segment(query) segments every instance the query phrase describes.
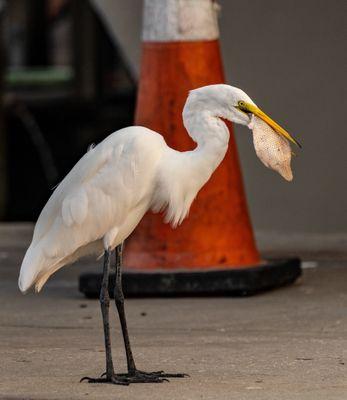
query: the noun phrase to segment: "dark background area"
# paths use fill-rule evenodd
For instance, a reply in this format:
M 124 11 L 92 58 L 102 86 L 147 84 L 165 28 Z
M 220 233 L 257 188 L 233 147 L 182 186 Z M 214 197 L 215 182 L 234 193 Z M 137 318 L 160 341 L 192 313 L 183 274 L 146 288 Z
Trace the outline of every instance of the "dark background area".
M 2 24 L 5 66 L 4 83 L 4 128 L 2 148 L 6 161 L 1 174 L 7 178 L 1 194 L 4 202 L 1 212 L 3 220 L 35 220 L 54 187 L 94 142 L 98 142 L 115 130 L 132 124 L 136 87 L 134 79 L 123 61 L 117 46 L 113 44 L 102 23 L 88 2 L 79 0 L 63 1 L 38 0 L 30 1 L 14 0 L 6 3 L 2 15 Z

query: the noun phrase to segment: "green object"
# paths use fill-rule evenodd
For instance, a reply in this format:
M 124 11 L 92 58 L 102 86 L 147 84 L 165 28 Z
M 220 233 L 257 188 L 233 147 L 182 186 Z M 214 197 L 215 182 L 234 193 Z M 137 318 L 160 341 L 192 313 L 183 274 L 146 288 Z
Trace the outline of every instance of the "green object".
M 5 75 L 5 81 L 6 85 L 11 86 L 42 86 L 63 85 L 67 84 L 71 82 L 74 76 L 73 69 L 70 67 L 48 67 L 44 68 L 25 68 L 9 70 Z

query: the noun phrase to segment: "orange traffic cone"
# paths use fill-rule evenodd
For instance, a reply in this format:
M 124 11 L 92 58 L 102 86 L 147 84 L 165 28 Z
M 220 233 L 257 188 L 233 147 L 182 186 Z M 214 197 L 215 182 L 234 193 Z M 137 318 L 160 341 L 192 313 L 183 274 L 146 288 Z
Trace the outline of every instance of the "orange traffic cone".
M 201 191 L 192 206 L 189 217 L 175 230 L 162 222 L 162 215 L 147 214 L 126 243 L 125 264 L 129 273 L 124 275 L 125 292 L 130 294 L 215 293 L 248 293 L 285 283 L 296 278 L 301 271 L 296 261 L 280 263 L 282 270 L 273 271 L 274 264 L 262 264 L 256 247 L 248 213 L 235 142 L 231 126 L 229 150 L 224 160 Z M 223 83 L 224 78 L 218 38 L 217 5 L 213 0 L 144 0 L 144 11 L 142 61 L 135 123 L 152 129 L 162 134 L 169 145 L 178 150 L 189 150 L 195 146 L 183 126 L 182 112 L 189 90 L 210 84 Z M 256 281 L 255 276 L 262 278 Z
M 183 125 L 182 112 L 189 90 L 210 84 L 223 83 L 224 79 L 219 46 L 216 4 L 212 0 L 187 1 L 149 0 L 144 3 L 144 14 L 143 51 L 135 123 L 152 129 L 164 135 L 169 146 L 181 151 L 192 149 L 195 145 L 188 135 Z M 170 226 L 163 224 L 161 215 L 148 214 L 140 224 L 127 244 L 126 261 L 127 268 L 144 269 L 162 268 L 169 269 L 182 267 L 192 269 L 249 266 L 259 264 L 260 260 L 255 244 L 247 209 L 236 147 L 232 131 L 228 154 L 210 180 L 200 192 L 191 209 L 189 218 L 174 231 Z

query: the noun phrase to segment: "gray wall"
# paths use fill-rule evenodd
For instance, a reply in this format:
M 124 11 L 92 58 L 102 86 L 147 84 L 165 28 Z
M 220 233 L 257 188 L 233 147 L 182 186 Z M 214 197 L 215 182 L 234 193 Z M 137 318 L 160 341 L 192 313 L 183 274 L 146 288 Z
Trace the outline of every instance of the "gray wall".
M 235 127 L 253 224 L 256 230 L 275 231 L 283 234 L 296 232 L 326 233 L 347 233 L 347 198 L 346 175 L 347 161 L 346 157 L 347 143 L 346 117 L 347 113 L 346 76 L 347 0 L 295 0 L 291 1 L 277 0 L 220 0 L 222 8 L 220 23 L 222 46 L 227 82 L 243 89 L 267 112 L 303 143 L 303 150 L 296 151 L 297 157 L 293 160 L 294 172 L 294 182 L 286 183 L 280 176 L 265 168 L 255 156 L 250 131 L 241 127 Z M 134 70 L 138 71 L 140 22 L 141 14 L 139 0 L 125 2 L 117 0 L 117 11 L 114 17 L 114 29 L 120 42 L 126 44 L 124 49 Z
M 243 88 L 265 110 L 302 141 L 303 151 L 296 151 L 297 155 L 293 162 L 295 176 L 293 183 L 287 183 L 263 167 L 254 155 L 250 136 L 245 129 L 236 128 L 246 187 L 254 225 L 258 229 L 298 232 L 347 232 L 347 190 L 346 183 L 347 155 L 347 131 L 346 127 L 347 103 L 346 83 L 347 63 L 346 51 L 347 29 L 346 19 L 347 5 L 346 0 L 305 0 L 301 1 L 255 0 L 232 1 L 224 0 L 221 24 L 222 45 L 228 81 Z

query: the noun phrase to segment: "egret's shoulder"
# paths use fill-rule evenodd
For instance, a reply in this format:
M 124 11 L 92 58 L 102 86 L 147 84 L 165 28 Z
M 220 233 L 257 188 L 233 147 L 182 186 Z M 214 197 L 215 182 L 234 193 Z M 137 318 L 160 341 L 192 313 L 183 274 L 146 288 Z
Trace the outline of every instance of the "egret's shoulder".
M 130 127 L 123 128 L 114 132 L 104 139 L 102 143 L 107 145 L 112 143 L 113 144 L 132 142 L 135 140 L 145 143 L 145 142 L 149 142 L 153 143 L 156 142 L 159 144 L 166 144 L 164 139 L 162 135 L 148 128 L 141 126 L 128 126 Z

